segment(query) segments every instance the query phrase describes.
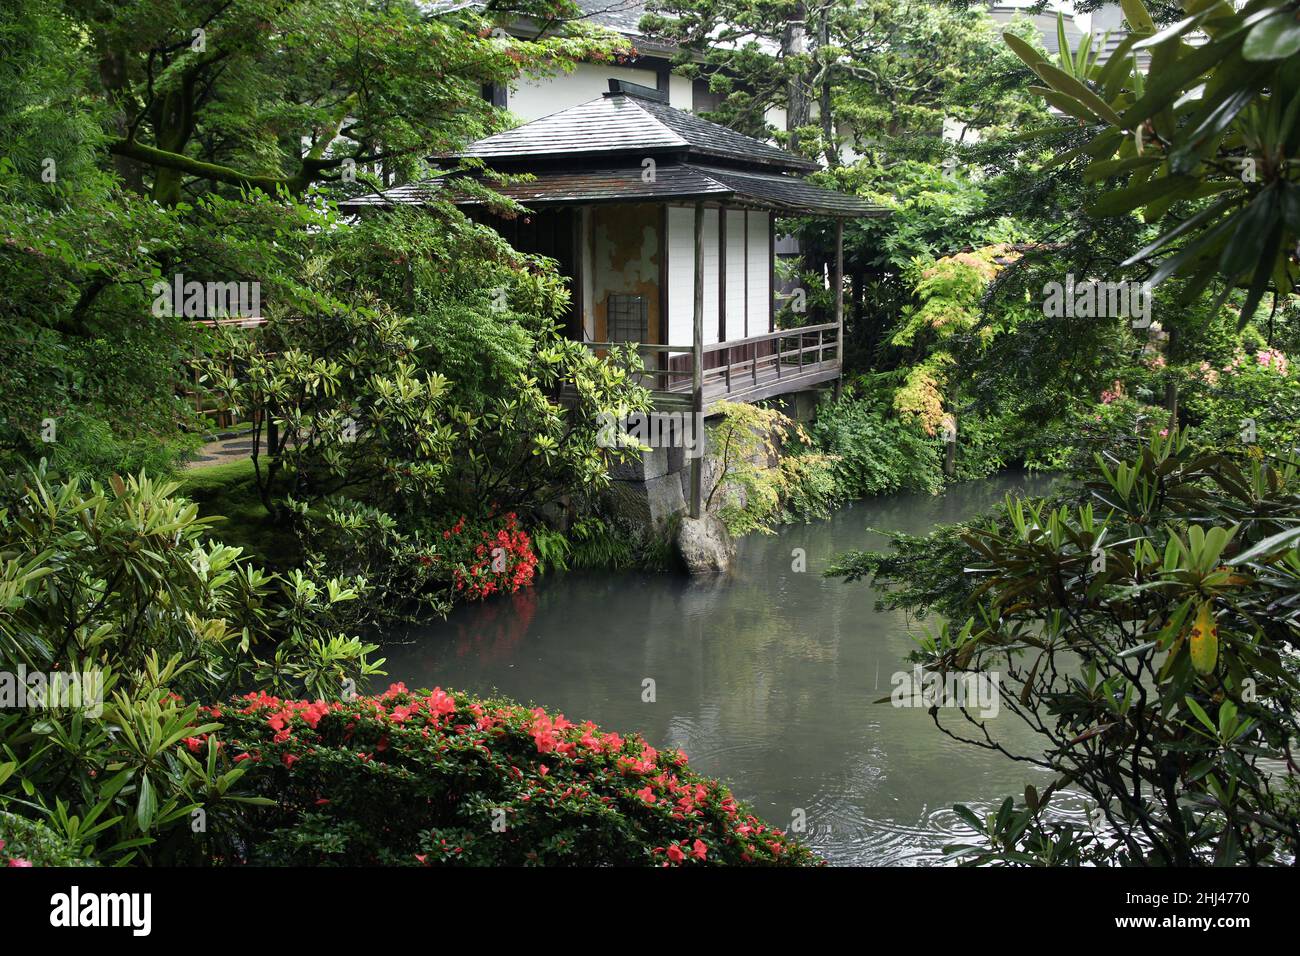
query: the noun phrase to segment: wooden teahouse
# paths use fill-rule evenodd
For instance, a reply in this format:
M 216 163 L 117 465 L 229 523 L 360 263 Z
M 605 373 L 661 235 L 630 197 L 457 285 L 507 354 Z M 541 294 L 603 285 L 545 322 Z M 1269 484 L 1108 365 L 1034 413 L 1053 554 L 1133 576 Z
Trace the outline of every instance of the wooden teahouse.
M 803 176 L 818 169 L 818 164 L 668 105 L 661 91 L 611 79 L 609 92 L 593 100 L 475 142 L 463 153 L 502 173 L 530 173 L 533 181 L 494 189 L 526 206 L 531 214 L 506 220 L 477 212 L 519 250 L 553 257 L 571 281 L 573 299 L 566 332 L 594 349 L 635 342 L 645 361 L 657 408 L 707 413 L 716 400 L 753 401 L 803 390 L 840 378 L 843 317 L 842 239 L 844 219 L 888 214 L 884 208 L 807 182 Z M 835 303 L 833 321 L 786 330 L 776 329 L 775 219 L 809 215 L 836 219 L 836 255 L 830 278 Z M 414 183 L 348 201 L 350 210 L 423 202 L 429 196 L 429 183 Z

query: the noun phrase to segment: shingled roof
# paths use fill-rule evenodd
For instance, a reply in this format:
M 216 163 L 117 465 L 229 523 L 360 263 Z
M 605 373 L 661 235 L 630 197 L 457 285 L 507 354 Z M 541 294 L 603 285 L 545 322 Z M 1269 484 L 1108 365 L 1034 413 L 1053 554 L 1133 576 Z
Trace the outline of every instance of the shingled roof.
M 642 167 L 538 171 L 531 181 L 506 185 L 490 185 L 493 190 L 528 207 L 617 202 L 622 203 L 654 201 L 703 199 L 771 210 L 782 215 L 822 215 L 843 217 L 888 215 L 888 210 L 854 196 L 816 186 L 796 176 L 681 164 L 660 165 L 653 180 L 645 180 Z M 454 186 L 454 176 L 441 180 L 429 180 L 358 197 L 341 204 L 347 210 L 397 205 L 420 205 L 432 199 L 446 184 Z M 452 197 L 452 201 L 464 205 L 477 204 L 477 199 Z
M 769 210 L 781 215 L 877 216 L 889 213 L 884 207 L 807 182 L 802 174 L 821 168 L 815 163 L 669 106 L 655 90 L 611 80 L 610 94 L 475 142 L 459 156 L 477 160 L 501 172 L 531 174 L 529 181 L 501 185 L 481 176 L 493 190 L 526 206 L 682 200 L 704 200 Z M 473 195 L 458 194 L 454 183 L 465 172 L 450 170 L 447 175 L 354 198 L 340 204 L 344 209 L 423 204 L 442 192 L 454 203 L 470 206 L 481 201 Z M 644 176 L 643 161 L 652 155 L 657 159 L 654 176 Z
M 632 93 L 631 84 L 614 84 L 617 88 L 595 99 L 538 119 L 517 128 L 477 141 L 462 155 L 493 163 L 553 156 L 569 159 L 579 156 L 598 156 L 622 153 L 641 157 L 661 152 L 679 152 L 688 157 L 807 172 L 819 169 L 816 163 L 670 106 L 647 89 Z

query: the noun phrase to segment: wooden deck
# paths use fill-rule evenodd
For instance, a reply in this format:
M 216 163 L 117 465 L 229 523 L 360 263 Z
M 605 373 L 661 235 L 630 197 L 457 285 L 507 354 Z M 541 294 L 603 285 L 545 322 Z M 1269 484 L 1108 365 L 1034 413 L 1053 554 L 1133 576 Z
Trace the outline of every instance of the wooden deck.
M 719 400 L 751 402 L 803 390 L 840 378 L 841 368 L 838 327 L 836 322 L 705 345 L 698 352 L 706 360 L 701 376 L 700 410 L 707 414 Z M 642 382 L 652 390 L 654 408 L 664 410 L 697 410 L 694 388 L 695 349 L 689 346 L 637 345 L 649 366 L 642 374 Z M 587 343 L 589 348 L 601 352 L 613 347 L 613 343 Z M 707 368 L 707 358 L 719 353 L 719 364 Z

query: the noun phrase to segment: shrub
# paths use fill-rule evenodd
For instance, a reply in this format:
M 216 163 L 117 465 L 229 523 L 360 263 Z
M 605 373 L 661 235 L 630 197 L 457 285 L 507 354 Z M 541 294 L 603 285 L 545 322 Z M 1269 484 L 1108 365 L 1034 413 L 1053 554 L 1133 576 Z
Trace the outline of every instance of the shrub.
M 289 502 L 306 567 L 327 575 L 355 575 L 365 579 L 368 597 L 358 618 L 367 625 L 380 625 L 400 621 L 423 621 L 433 614 L 444 615 L 451 609 L 452 597 L 448 575 L 438 561 L 437 537 L 422 528 L 417 520 L 401 521 L 380 509 L 337 495 L 310 507 L 305 502 Z
M 1278 350 L 1260 346 L 1251 354 L 1240 350 L 1220 370 L 1205 362 L 1192 371 L 1190 384 L 1183 392 L 1185 412 L 1197 429 L 1200 440 L 1208 444 L 1256 444 L 1272 446 L 1292 446 L 1300 439 L 1300 376 L 1292 372 L 1289 359 Z
M 237 549 L 207 540 L 208 524 L 170 483 L 114 478 L 108 485 L 71 481 L 53 487 L 40 469 L 24 483 L 0 488 L 0 672 L 91 675 L 91 700 L 54 701 L 0 712 L 0 805 L 24 805 L 47 817 L 52 828 L 81 851 L 115 863 L 139 856 L 154 864 L 192 862 L 204 852 L 190 833 L 191 814 L 202 811 L 213 825 L 246 798 L 236 786 L 244 770 L 176 753 L 177 742 L 201 728 L 197 706 L 181 699 L 215 700 L 244 685 L 327 697 L 377 671 L 369 646 L 345 634 L 363 587 L 358 581 L 316 579 L 300 570 L 281 577 L 244 563 Z
M 817 452 L 799 447 L 811 445 L 811 440 L 801 425 L 775 409 L 723 401 L 714 406 L 721 419 L 708 429 L 708 446 L 718 465 L 718 472 L 705 501 L 705 510 L 715 509 L 731 534 L 742 535 L 753 531 L 770 532 L 775 524 L 793 517 L 803 519 L 828 516 L 835 495 L 829 481 L 831 460 Z
M 858 397 L 850 390 L 838 401 L 825 401 L 819 408 L 811 432 L 815 446 L 830 457 L 840 497 L 854 499 L 905 491 L 936 493 L 943 487 L 939 442 L 889 415 L 877 401 L 867 397 Z
M 533 530 L 533 544 L 539 559 L 539 571 L 652 569 L 663 570 L 671 566 L 674 556 L 672 541 L 675 525 L 672 520 L 664 530 L 657 530 L 616 515 L 596 511 L 575 520 L 566 532 L 553 531 L 542 525 Z
M 42 823 L 0 810 L 0 867 L 56 866 L 60 867 L 93 865 L 75 852 L 75 847 Z
M 519 527 L 517 516 L 512 512 L 494 520 L 471 522 L 463 515 L 452 525 L 442 532 L 441 554 L 434 556 L 434 560 L 440 559 L 450 571 L 455 592 L 470 600 L 482 599 L 496 592 L 513 593 L 532 584 L 538 562 L 529 535 Z
M 288 700 L 254 693 L 206 713 L 223 724 L 224 751 L 250 769 L 246 781 L 275 805 L 251 808 L 228 862 L 293 865 L 597 865 L 809 865 L 817 861 L 810 851 L 758 819 L 720 783 L 693 772 L 680 752 L 655 749 L 638 736 L 602 732 L 590 723 L 576 724 L 540 709 L 442 691 L 414 692 L 397 683 L 382 695 L 333 704 Z
M 949 848 L 955 857 L 974 864 L 1163 866 L 1288 864 L 1294 860 L 1300 832 L 1295 770 L 1288 757 L 1297 732 L 1295 709 L 1300 683 L 1294 652 L 1300 630 L 1300 533 L 1293 524 L 1300 505 L 1297 462 L 1292 454 L 1273 464 L 1195 447 L 1178 431 L 1153 436 L 1126 460 L 1099 456 L 1082 501 L 1011 500 L 995 521 L 905 543 L 911 561 L 849 556 L 835 572 L 852 577 L 868 573 L 899 602 L 960 615 L 923 639 L 913 659 L 937 675 L 981 675 L 993 681 L 1001 708 L 1028 724 L 1040 746 L 997 749 L 1055 776 L 1042 792 L 1032 786 L 983 818 L 962 807 L 957 812 L 978 831 L 974 842 Z M 943 732 L 972 747 L 990 746 L 969 709 L 960 703 L 931 711 Z M 1051 811 L 1060 791 L 1087 797 L 1089 827 Z M 927 579 L 945 566 L 967 578 L 966 593 L 936 589 Z

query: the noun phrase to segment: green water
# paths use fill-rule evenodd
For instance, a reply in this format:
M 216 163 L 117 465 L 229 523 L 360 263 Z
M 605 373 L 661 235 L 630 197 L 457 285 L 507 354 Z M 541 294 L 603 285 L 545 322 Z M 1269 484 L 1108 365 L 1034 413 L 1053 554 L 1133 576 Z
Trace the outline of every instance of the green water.
M 825 522 L 785 527 L 775 536 L 753 536 L 740 542 L 736 571 L 725 579 L 702 584 L 668 574 L 573 574 L 543 579 L 533 591 L 457 609 L 448 618 L 394 637 L 384 648 L 390 678 L 415 686 L 439 685 L 535 702 L 619 732 L 639 731 L 656 746 L 681 747 L 698 771 L 726 779 L 763 817 L 789 829 L 803 810 L 803 838 L 834 864 L 917 864 L 935 862 L 945 844 L 967 833 L 950 807 L 961 802 L 981 810 L 1048 777 L 1001 755 L 953 742 L 935 727 L 925 710 L 873 703 L 892 691 L 891 675 L 911 668 L 904 658 L 913 647 L 906 615 L 873 610 L 875 594 L 867 584 L 825 579 L 819 573 L 843 551 L 885 543 L 866 527 L 918 532 L 980 512 L 1013 490 L 1042 491 L 1047 482 L 1017 474 L 958 486 L 942 497 L 898 496 L 855 503 Z M 1031 734 L 1006 711 L 988 722 L 996 737 L 1017 752 L 1036 752 Z M 804 549 L 807 571 L 793 571 L 793 549 Z M 643 701 L 644 680 L 654 680 L 655 701 Z

